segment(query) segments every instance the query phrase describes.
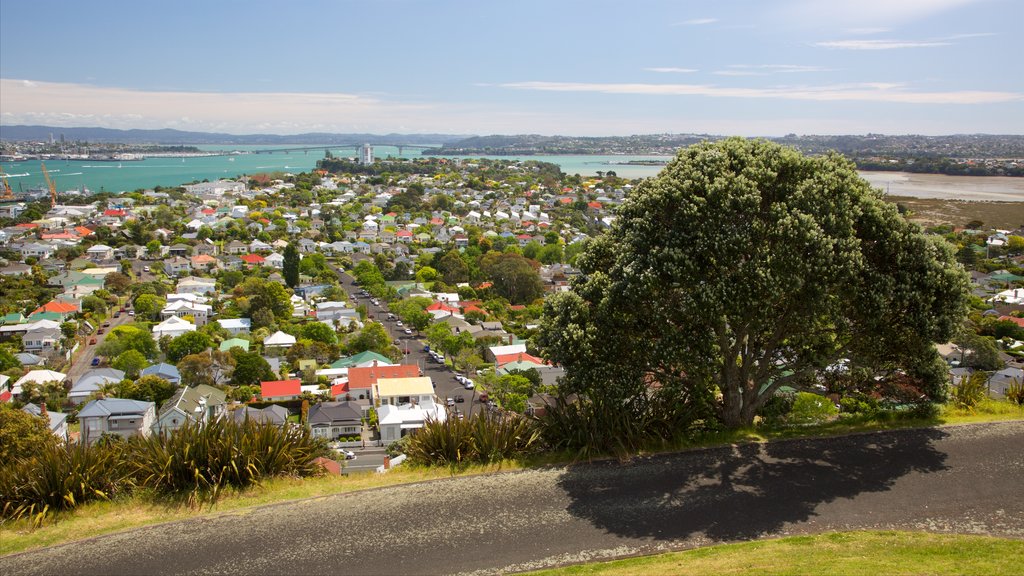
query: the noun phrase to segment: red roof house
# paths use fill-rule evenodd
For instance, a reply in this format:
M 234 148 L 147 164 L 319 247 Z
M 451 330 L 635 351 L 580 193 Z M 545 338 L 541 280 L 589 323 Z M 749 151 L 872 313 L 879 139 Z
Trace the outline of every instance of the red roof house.
M 349 380 L 346 392 L 350 392 L 355 398 L 364 395 L 369 400 L 372 387 L 380 378 L 401 378 L 418 377 L 420 373 L 419 365 L 411 364 L 409 365 L 354 367 L 349 368 L 348 374 Z
M 240 259 L 250 266 L 263 265 L 266 259 L 259 255 L 255 254 L 247 254 L 240 257 Z
M 70 314 L 79 312 L 78 306 L 69 303 L 52 300 L 51 301 L 36 309 L 33 313 L 50 312 L 61 314 Z
M 999 321 L 1009 321 L 1014 323 L 1019 326 L 1024 327 L 1024 318 L 1015 317 L 1006 315 L 1003 315 L 998 318 Z
M 301 394 L 301 379 L 293 379 L 291 380 L 265 381 L 260 383 L 261 389 L 261 396 L 263 400 L 286 400 L 297 399 Z

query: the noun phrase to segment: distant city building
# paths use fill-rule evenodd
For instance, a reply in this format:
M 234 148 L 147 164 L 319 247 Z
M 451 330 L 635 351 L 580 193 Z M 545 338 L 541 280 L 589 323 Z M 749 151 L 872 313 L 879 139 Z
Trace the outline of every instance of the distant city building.
M 374 161 L 373 152 L 373 148 L 370 144 L 366 143 L 361 147 L 360 154 L 360 163 L 366 165 L 372 164 Z

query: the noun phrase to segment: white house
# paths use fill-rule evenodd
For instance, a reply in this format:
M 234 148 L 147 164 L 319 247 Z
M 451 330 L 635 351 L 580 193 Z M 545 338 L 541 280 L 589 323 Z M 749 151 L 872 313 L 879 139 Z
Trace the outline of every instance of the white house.
M 232 336 L 244 333 L 249 333 L 251 330 L 251 320 L 248 318 L 238 318 L 236 319 L 221 319 L 217 320 L 221 327 L 228 331 Z
M 22 392 L 23 385 L 30 382 L 38 384 L 42 384 L 48 382 L 64 382 L 67 377 L 66 374 L 49 370 L 32 370 L 27 373 L 17 380 L 12 386 L 11 393 L 16 396 Z
M 265 264 L 273 267 L 279 269 L 283 269 L 284 260 L 284 256 L 276 252 L 272 253 L 265 257 Z
M 88 258 L 94 261 L 99 261 L 112 260 L 114 257 L 114 251 L 112 247 L 102 244 L 98 244 L 91 247 L 86 251 Z
M 208 321 L 209 316 L 212 311 L 212 306 L 193 302 L 183 299 L 170 301 L 161 312 L 161 318 L 166 319 L 175 316 L 181 318 L 187 316 L 192 316 L 197 327 L 204 326 Z
M 112 368 L 91 369 L 76 380 L 68 394 L 69 401 L 73 404 L 77 405 L 83 403 L 103 385 L 117 383 L 125 378 L 125 372 Z
M 162 336 L 166 335 L 174 338 L 188 332 L 196 331 L 196 327 L 193 323 L 176 316 L 171 316 L 159 324 L 153 327 L 152 331 L 155 339 L 159 340 Z
M 392 405 L 388 404 L 380 406 L 377 411 L 381 442 L 385 446 L 400 439 L 411 431 L 422 428 L 425 422 L 431 419 L 444 422 L 447 415 L 445 407 L 435 404 L 432 400 L 418 405 Z
M 281 331 L 278 331 L 265 339 L 263 343 L 265 348 L 275 348 L 286 349 L 292 347 L 296 342 L 296 338 Z
M 434 395 L 434 388 L 430 377 L 406 377 L 402 378 L 379 378 L 373 388 L 374 402 L 382 404 L 400 405 L 409 403 L 418 405 L 433 401 Z

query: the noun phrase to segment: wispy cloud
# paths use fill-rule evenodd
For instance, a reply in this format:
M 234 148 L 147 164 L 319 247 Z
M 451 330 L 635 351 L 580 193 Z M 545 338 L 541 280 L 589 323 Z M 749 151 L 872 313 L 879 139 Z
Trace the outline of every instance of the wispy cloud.
M 858 101 L 927 104 L 988 104 L 1024 100 L 1024 94 L 994 91 L 961 91 L 927 92 L 908 90 L 904 85 L 889 83 L 866 83 L 816 86 L 786 86 L 763 88 L 722 87 L 713 85 L 685 84 L 601 83 L 584 83 L 532 81 L 505 83 L 499 86 L 514 89 L 559 92 L 584 92 L 627 95 L 687 96 L 824 101 Z
M 848 50 L 886 50 L 916 48 L 930 48 L 948 46 L 953 43 L 948 41 L 934 40 L 919 41 L 911 40 L 839 40 L 837 41 L 826 41 L 814 43 L 816 46 L 826 48 Z
M 740 64 L 734 65 L 730 65 L 724 70 L 720 70 L 713 72 L 713 74 L 723 76 L 766 76 L 774 74 L 804 73 L 819 72 L 829 72 L 834 70 L 820 66 L 804 65 L 782 64 L 762 64 L 758 65 Z
M 698 71 L 697 69 L 674 67 L 648 67 L 642 69 L 645 71 L 659 73 L 693 73 Z
M 675 26 L 687 26 L 706 25 L 715 23 L 720 20 L 716 18 L 697 18 L 695 19 L 691 19 L 676 23 Z

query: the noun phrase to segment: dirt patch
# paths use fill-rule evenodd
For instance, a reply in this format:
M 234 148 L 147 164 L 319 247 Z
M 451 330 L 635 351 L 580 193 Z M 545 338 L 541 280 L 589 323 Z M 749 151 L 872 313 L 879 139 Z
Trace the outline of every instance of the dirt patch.
M 1014 230 L 1024 226 L 1024 202 L 971 201 L 893 196 L 885 196 L 886 200 L 906 208 L 910 213 L 910 219 L 925 226 L 948 224 L 955 226 L 963 226 L 972 221 L 981 221 L 984 228 L 994 228 Z

